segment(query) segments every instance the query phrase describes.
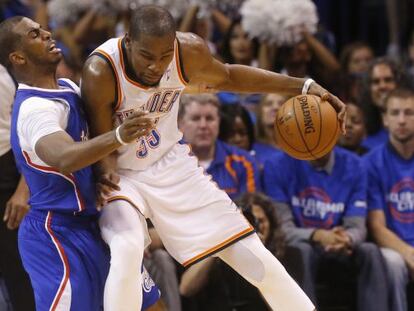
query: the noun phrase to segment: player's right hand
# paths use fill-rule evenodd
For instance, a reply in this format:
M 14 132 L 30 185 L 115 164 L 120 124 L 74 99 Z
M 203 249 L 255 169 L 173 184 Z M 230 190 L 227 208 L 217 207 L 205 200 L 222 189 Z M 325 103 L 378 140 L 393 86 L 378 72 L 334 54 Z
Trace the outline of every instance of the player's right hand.
M 138 138 L 148 135 L 155 126 L 154 119 L 147 117 L 148 113 L 147 111 L 136 111 L 126 118 L 120 127 L 119 132 L 121 138 L 124 142 L 128 143 L 132 142 Z

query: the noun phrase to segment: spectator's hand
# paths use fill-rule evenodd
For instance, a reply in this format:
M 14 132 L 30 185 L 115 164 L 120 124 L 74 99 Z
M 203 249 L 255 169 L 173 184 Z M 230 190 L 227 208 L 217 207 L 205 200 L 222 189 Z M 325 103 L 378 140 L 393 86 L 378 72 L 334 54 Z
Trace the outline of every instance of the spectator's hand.
M 118 184 L 120 180 L 120 176 L 113 171 L 112 172 L 108 172 L 100 176 L 96 185 L 97 191 L 97 209 L 101 211 L 102 207 L 106 204 L 106 199 L 110 196 L 113 191 L 119 191 L 120 189 L 119 185 Z
M 321 246 L 325 248 L 329 246 L 334 245 L 337 241 L 337 236 L 332 230 L 320 229 L 316 229 L 312 237 L 312 241 L 317 243 L 321 245 Z
M 28 201 L 29 195 L 28 190 L 18 188 L 6 204 L 6 208 L 4 213 L 3 220 L 6 224 L 8 229 L 13 230 L 17 228 L 25 215 L 29 209 Z
M 329 252 L 340 253 L 342 253 L 346 255 L 351 255 L 352 253 L 352 240 L 343 227 L 335 227 L 332 231 L 336 234 L 337 242 L 334 244 L 326 247 L 325 250 Z
M 345 128 L 346 120 L 346 105 L 336 96 L 330 93 L 325 89 L 315 82 L 313 82 L 310 86 L 308 93 L 308 94 L 320 96 L 322 101 L 327 101 L 331 104 L 338 114 L 338 120 L 340 125 L 341 131 L 343 135 L 346 135 L 346 126 Z

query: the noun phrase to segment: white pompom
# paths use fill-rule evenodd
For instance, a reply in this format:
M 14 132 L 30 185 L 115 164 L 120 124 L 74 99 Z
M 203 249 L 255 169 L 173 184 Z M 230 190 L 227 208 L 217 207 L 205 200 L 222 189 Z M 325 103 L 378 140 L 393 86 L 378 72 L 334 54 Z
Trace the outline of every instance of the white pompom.
M 251 37 L 255 37 L 262 41 L 273 43 L 280 45 L 293 45 L 301 40 L 303 31 L 311 33 L 315 33 L 317 28 L 318 19 L 316 7 L 311 0 L 246 0 L 242 6 L 241 11 L 243 28 Z
M 52 23 L 59 27 L 68 24 L 75 23 L 79 18 L 80 14 L 88 10 L 93 4 L 93 0 L 50 0 L 47 5 L 49 15 Z

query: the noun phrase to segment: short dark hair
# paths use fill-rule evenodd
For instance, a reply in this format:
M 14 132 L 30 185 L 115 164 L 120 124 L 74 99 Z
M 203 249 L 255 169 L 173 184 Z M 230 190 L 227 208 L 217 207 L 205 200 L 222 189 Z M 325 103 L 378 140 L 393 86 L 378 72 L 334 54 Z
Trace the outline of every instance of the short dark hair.
M 395 98 L 404 99 L 413 98 L 414 100 L 414 93 L 411 89 L 405 88 L 397 88 L 389 93 L 385 99 L 384 102 L 385 106 L 385 110 L 387 110 L 388 102 L 389 104 L 390 99 Z
M 11 64 L 9 59 L 9 55 L 16 50 L 19 45 L 21 41 L 21 36 L 17 35 L 12 29 L 25 17 L 21 16 L 15 16 L 10 18 L 9 18 L 0 23 L 0 64 L 9 69 L 11 68 Z
M 175 20 L 168 10 L 158 6 L 152 5 L 146 5 L 138 8 L 133 14 L 130 21 L 129 30 L 129 34 L 132 40 L 139 40 L 141 34 L 160 37 L 171 33 L 175 34 L 176 28 Z

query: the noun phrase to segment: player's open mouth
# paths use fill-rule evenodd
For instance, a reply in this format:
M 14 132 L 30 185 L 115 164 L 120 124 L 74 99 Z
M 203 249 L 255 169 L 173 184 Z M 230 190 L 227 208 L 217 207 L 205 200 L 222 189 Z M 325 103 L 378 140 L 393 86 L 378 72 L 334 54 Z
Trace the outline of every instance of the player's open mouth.
M 48 51 L 51 53 L 60 53 L 61 51 L 61 49 L 56 47 L 55 43 L 52 43 L 49 47 Z

